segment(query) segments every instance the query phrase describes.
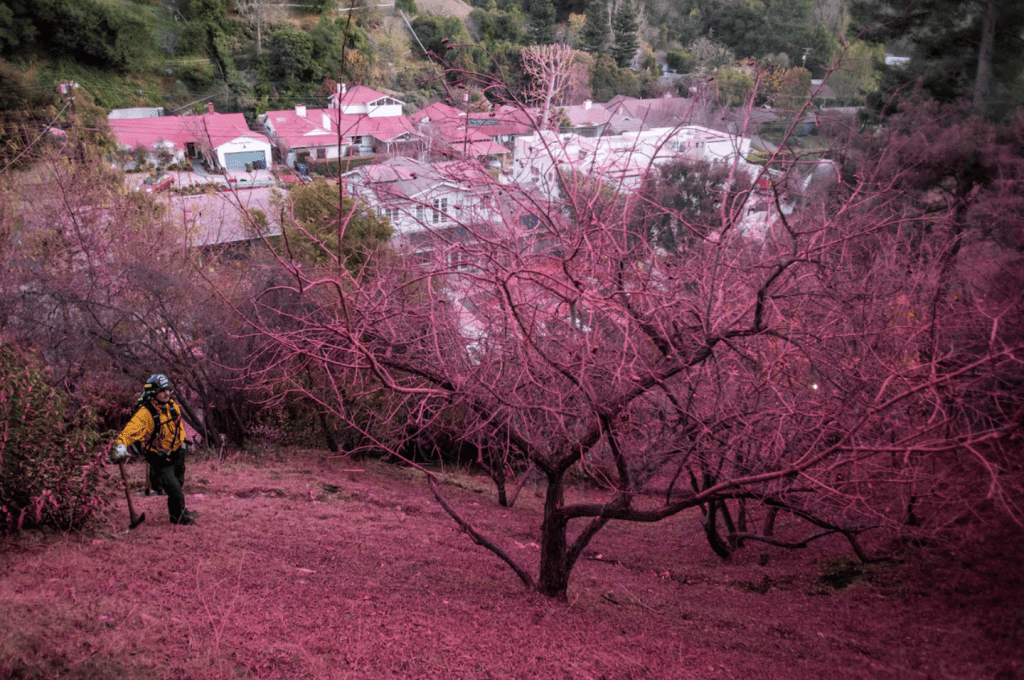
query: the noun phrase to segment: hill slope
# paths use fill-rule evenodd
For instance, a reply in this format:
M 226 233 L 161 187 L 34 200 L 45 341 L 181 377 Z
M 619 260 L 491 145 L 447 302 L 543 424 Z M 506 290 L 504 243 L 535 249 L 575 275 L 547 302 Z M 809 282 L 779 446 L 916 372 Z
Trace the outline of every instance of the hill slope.
M 195 528 L 168 524 L 164 497 L 136 497 L 135 505 L 148 519 L 129 534 L 123 495 L 91 535 L 26 536 L 0 544 L 0 677 L 251 678 L 652 678 L 917 678 L 1014 677 L 1024 666 L 1017 633 L 1022 601 L 1017 566 L 975 556 L 969 568 L 945 552 L 917 556 L 902 564 L 852 568 L 843 545 L 824 541 L 794 553 L 760 545 L 739 552 L 730 564 L 716 559 L 703 537 L 697 512 L 653 525 L 611 524 L 598 534 L 576 569 L 567 603 L 526 592 L 508 568 L 461 533 L 431 498 L 420 472 L 374 462 L 331 461 L 325 452 L 289 453 L 272 461 L 190 462 L 186 485 L 191 509 L 202 513 Z M 466 474 L 443 474 L 444 492 L 453 505 L 533 569 L 541 501 L 528 486 L 513 509 L 497 506 L 488 479 Z M 141 490 L 143 468 L 133 463 L 128 474 Z M 595 496 L 597 491 L 576 488 L 569 494 Z
M 469 14 L 472 8 L 466 3 L 459 0 L 416 0 L 416 6 L 421 13 L 442 16 L 455 16 L 465 19 Z

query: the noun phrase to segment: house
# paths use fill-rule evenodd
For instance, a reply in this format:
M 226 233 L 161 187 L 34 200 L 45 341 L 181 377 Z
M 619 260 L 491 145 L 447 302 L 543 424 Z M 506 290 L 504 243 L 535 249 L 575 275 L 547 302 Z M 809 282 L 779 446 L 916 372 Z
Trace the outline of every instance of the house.
M 524 135 L 531 135 L 537 130 L 536 113 L 529 110 L 510 105 L 502 105 L 489 112 L 472 112 L 467 115 L 468 124 L 490 137 L 493 142 L 507 147 L 512 148 L 517 137 Z
M 418 126 L 422 124 L 437 123 L 444 121 L 452 121 L 467 117 L 464 111 L 437 101 L 414 113 L 409 116 L 411 122 Z
M 403 102 L 361 85 L 348 90 L 342 85 L 337 93 L 330 97 L 330 107 L 326 109 L 310 109 L 303 105 L 296 105 L 292 110 L 268 111 L 259 118 L 269 137 L 276 143 L 281 160 L 291 167 L 307 158 L 316 161 L 324 161 L 351 155 L 371 155 L 377 153 L 394 153 L 397 149 L 405 150 L 408 145 L 417 143 L 413 124 L 402 112 Z
M 503 105 L 486 112 L 466 112 L 440 102 L 435 102 L 419 112 L 413 114 L 411 118 L 419 127 L 434 126 L 464 126 L 477 132 L 475 139 L 489 138 L 494 143 L 511 149 L 517 136 L 533 134 L 537 127 L 534 113 L 515 106 Z
M 496 213 L 495 183 L 480 163 L 466 160 L 430 163 L 405 157 L 392 157 L 378 164 L 362 166 L 343 175 L 348 190 L 376 210 L 377 214 L 388 218 L 394 230 L 396 244 L 419 250 L 435 248 L 432 238 L 444 233 L 453 239 L 469 227 L 493 220 Z
M 608 123 L 608 133 L 617 134 L 662 128 L 670 128 L 687 124 L 707 124 L 709 120 L 709 108 L 706 103 L 701 103 L 697 99 L 667 96 L 657 98 L 641 99 L 617 95 L 602 106 L 611 113 Z
M 561 111 L 569 123 L 571 132 L 584 137 L 598 137 L 604 133 L 613 115 L 611 111 L 600 105 L 596 106 L 588 99 L 584 104 L 560 107 Z
M 583 177 L 599 181 L 618 190 L 635 191 L 654 167 L 679 159 L 703 160 L 713 162 L 736 163 L 755 177 L 762 168 L 748 164 L 745 160 L 750 150 L 750 140 L 699 126 L 690 125 L 625 133 L 620 135 L 589 138 L 572 135 L 556 135 L 550 132 L 517 139 L 512 172 L 512 181 L 533 187 L 545 195 L 554 197 L 561 193 L 559 175 L 555 168 L 571 169 Z
M 433 120 L 427 115 L 420 117 L 416 125 L 416 130 L 431 157 L 468 157 L 494 167 L 504 167 L 512 153 L 508 148 L 493 141 L 491 137 L 476 127 L 469 126 L 465 118 L 451 117 L 438 117 Z
M 271 142 L 266 136 L 250 130 L 243 114 L 221 114 L 215 112 L 211 103 L 207 113 L 200 116 L 168 116 L 137 118 L 115 118 L 107 121 L 122 153 L 142 148 L 146 151 L 148 159 L 157 166 L 184 162 L 189 159 L 202 157 L 212 169 L 243 170 L 248 163 L 253 167 L 267 167 L 271 160 Z M 134 158 L 125 165 L 132 168 L 136 162 Z
M 339 109 L 343 115 L 365 115 L 372 118 L 381 117 L 398 117 L 403 115 L 404 102 L 385 94 L 361 85 L 356 86 L 349 90 L 344 84 L 338 84 L 338 91 L 329 97 L 330 108 Z

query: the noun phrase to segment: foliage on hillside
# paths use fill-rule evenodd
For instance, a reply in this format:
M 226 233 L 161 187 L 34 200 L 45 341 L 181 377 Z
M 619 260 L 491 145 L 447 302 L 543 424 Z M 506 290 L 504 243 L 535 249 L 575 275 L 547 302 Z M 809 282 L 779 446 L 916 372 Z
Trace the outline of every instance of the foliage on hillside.
M 68 406 L 68 395 L 47 383 L 44 366 L 39 358 L 6 341 L 0 344 L 0 484 L 0 533 L 44 526 L 66 531 L 79 527 L 104 505 L 107 497 L 103 464 L 103 453 L 90 412 L 72 413 Z

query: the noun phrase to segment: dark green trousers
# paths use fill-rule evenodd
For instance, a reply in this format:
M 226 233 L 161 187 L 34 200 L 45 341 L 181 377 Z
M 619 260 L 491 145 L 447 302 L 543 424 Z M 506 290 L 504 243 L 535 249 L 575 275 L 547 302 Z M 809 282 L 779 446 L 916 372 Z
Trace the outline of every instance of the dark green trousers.
M 146 459 L 150 466 L 150 480 L 152 488 L 161 489 L 166 493 L 170 519 L 171 523 L 177 523 L 181 518 L 185 510 L 185 502 L 183 490 L 185 474 L 185 448 L 179 448 L 168 457 L 152 454 L 147 454 Z

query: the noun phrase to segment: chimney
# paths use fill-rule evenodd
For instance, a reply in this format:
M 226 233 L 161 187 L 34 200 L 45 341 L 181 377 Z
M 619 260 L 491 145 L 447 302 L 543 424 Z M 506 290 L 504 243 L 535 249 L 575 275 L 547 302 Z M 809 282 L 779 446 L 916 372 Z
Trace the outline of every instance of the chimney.
M 211 114 L 215 112 L 214 109 L 214 103 L 212 102 L 207 102 L 207 112 Z
M 324 129 L 329 131 L 331 128 L 331 121 L 330 117 L 326 112 L 322 112 L 322 126 Z
M 584 109 L 586 110 L 590 110 L 592 105 L 592 101 L 590 100 L 585 100 L 584 103 Z
M 306 117 L 306 105 L 296 105 L 295 110 L 296 116 L 301 117 Z
M 341 83 L 341 95 L 343 96 L 346 94 L 347 90 L 347 88 L 345 84 L 343 83 Z

